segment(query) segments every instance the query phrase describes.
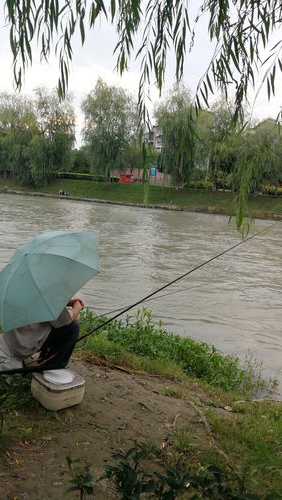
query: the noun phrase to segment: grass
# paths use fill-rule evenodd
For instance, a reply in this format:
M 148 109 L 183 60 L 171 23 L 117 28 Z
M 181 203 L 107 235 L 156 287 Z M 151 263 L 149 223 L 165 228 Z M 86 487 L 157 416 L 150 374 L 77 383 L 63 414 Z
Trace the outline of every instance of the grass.
M 177 401 L 191 407 L 191 420 L 184 422 L 184 426 L 171 425 L 164 443 L 156 443 L 152 434 L 152 443 L 141 443 L 146 453 L 140 463 L 142 474 L 136 473 L 134 487 L 137 491 L 140 486 L 138 482 L 141 478 L 145 489 L 147 484 L 147 472 L 153 473 L 156 488 L 165 488 L 168 497 L 155 492 L 154 498 L 183 498 L 179 496 L 171 496 L 170 489 L 185 491 L 181 485 L 190 484 L 188 492 L 195 495 L 186 498 L 233 500 L 277 500 L 282 497 L 282 405 L 277 402 L 259 402 L 247 400 L 257 390 L 267 386 L 250 363 L 246 369 L 241 366 L 239 360 L 223 355 L 208 345 L 169 334 L 158 324 L 154 324 L 150 312 L 143 309 L 136 317 L 123 323 L 114 321 L 98 333 L 79 344 L 76 354 L 90 360 L 99 356 L 111 362 L 156 374 L 175 381 L 168 384 L 165 379 L 160 395 L 171 400 L 171 406 Z M 30 376 L 0 377 L 0 447 L 2 455 L 15 440 L 32 440 L 51 432 L 54 436 L 61 426 L 53 415 L 42 408 L 30 395 Z M 121 462 L 115 462 L 107 469 L 112 474 L 123 474 L 124 487 L 123 498 L 134 498 L 125 494 L 126 488 L 131 487 L 128 483 L 128 470 L 135 450 L 126 453 Z M 86 333 L 101 323 L 100 319 L 87 310 L 82 316 L 81 325 L 82 333 Z M 89 485 L 89 475 L 79 477 L 83 482 L 78 484 L 76 475 L 72 487 L 78 489 Z
M 24 376 L 19 375 L 7 376 L 0 376 L 0 462 L 7 450 L 15 443 L 27 441 L 31 439 L 33 440 L 42 435 L 50 433 L 57 427 L 57 423 L 54 418 L 50 418 L 50 412 L 48 419 L 47 413 L 32 396 L 30 388 L 31 382 L 31 374 Z
M 195 443 L 191 434 L 191 431 L 184 428 L 175 431 L 172 438 L 173 448 L 174 446 L 174 452 L 179 452 L 183 455 L 190 454 L 191 456 L 191 452 L 195 447 Z
M 240 472 L 248 477 L 248 480 L 254 490 L 260 491 L 261 498 L 265 498 L 268 492 L 272 490 L 272 495 L 267 498 L 277 499 L 282 498 L 282 410 L 281 405 L 277 403 L 263 402 L 253 403 L 244 403 L 239 410 L 234 410 L 236 414 L 236 418 L 228 418 L 221 416 L 210 410 L 208 413 L 208 419 L 212 426 L 215 437 L 221 448 L 225 450 L 228 454 L 231 462 L 236 464 Z
M 38 405 L 37 404 L 30 393 L 31 375 L 22 376 L 20 375 L 16 375 L 12 376 L 0 376 L 0 414 L 3 414 L 8 411 L 19 410 L 23 408 L 31 408 Z
M 115 364 L 131 368 L 136 371 L 143 371 L 155 375 L 159 375 L 168 379 L 181 381 L 186 379 L 185 373 L 175 362 L 158 359 L 151 359 L 147 357 L 139 356 L 131 352 L 126 351 L 123 347 L 109 340 L 103 335 L 98 335 L 80 347 L 80 354 L 83 354 L 83 359 L 93 361 L 96 357 L 105 359 Z
M 161 394 L 162 394 L 167 397 L 178 399 L 185 399 L 185 397 L 183 393 L 183 391 L 175 389 L 176 388 L 166 387 L 161 390 Z
M 181 466 L 185 474 L 191 474 L 198 493 L 203 490 L 209 492 L 207 497 L 201 495 L 196 498 L 243 499 L 277 500 L 282 497 L 282 404 L 275 402 L 258 402 L 243 400 L 266 384 L 256 372 L 256 368 L 250 363 L 246 369 L 241 366 L 239 360 L 223 355 L 208 345 L 168 334 L 160 325 L 154 325 L 149 311 L 144 311 L 139 314 L 134 322 L 121 323 L 116 321 L 109 325 L 97 335 L 89 338 L 81 348 L 85 352 L 93 351 L 115 362 L 146 369 L 158 359 L 163 363 L 160 373 L 166 376 L 165 366 L 173 367 L 172 362 L 178 371 L 175 378 L 182 381 L 181 385 L 163 387 L 161 394 L 167 398 L 184 400 L 199 412 L 192 425 L 172 431 L 170 438 L 163 451 L 155 457 L 157 467 L 162 463 L 165 468 L 177 472 Z M 86 312 L 82 322 L 83 331 L 88 332 L 102 320 Z M 185 384 L 193 376 L 199 383 L 192 395 Z M 201 397 L 202 391 L 206 391 L 204 401 Z M 149 468 L 154 467 L 152 457 Z
M 57 195 L 60 190 L 68 191 L 74 197 L 91 198 L 115 202 L 151 205 L 159 205 L 176 207 L 193 211 L 198 211 L 220 213 L 230 215 L 234 215 L 235 211 L 234 195 L 229 192 L 216 192 L 184 189 L 183 191 L 177 191 L 173 188 L 154 186 L 147 186 L 145 190 L 143 185 L 139 184 L 125 185 L 96 182 L 91 181 L 66 179 L 62 180 L 57 180 L 46 186 L 36 188 L 28 187 L 24 187 L 13 181 L 2 179 L 0 183 L 0 188 L 15 189 L 21 189 L 27 191 L 38 191 Z M 253 217 L 271 218 L 271 215 L 282 215 L 282 196 L 278 197 L 270 196 L 251 196 L 249 202 L 249 208 L 250 212 Z
M 238 359 L 230 356 L 224 356 L 213 347 L 207 344 L 178 336 L 169 333 L 160 325 L 154 324 L 150 311 L 143 310 L 138 312 L 135 321 L 131 322 L 129 317 L 125 323 L 118 321 L 113 321 L 94 335 L 87 338 L 79 348 L 88 354 L 92 352 L 113 362 L 123 364 L 152 373 L 156 373 L 178 380 L 184 380 L 188 377 L 193 377 L 207 383 L 211 386 L 226 391 L 239 391 L 247 395 L 266 388 L 265 382 L 251 363 L 243 369 Z M 82 332 L 87 333 L 104 321 L 97 317 L 91 311 L 86 311 L 82 318 Z
M 148 204 L 154 204 L 175 205 L 181 208 L 187 207 L 188 208 L 194 207 L 196 203 L 200 207 L 204 207 L 215 204 L 224 207 L 228 205 L 228 209 L 232 210 L 233 201 L 229 193 L 215 193 L 211 192 L 186 190 L 182 192 L 177 191 L 173 188 L 154 186 L 150 186 L 148 192 L 146 200 Z M 144 204 L 144 186 L 140 184 L 127 185 L 100 183 L 94 183 L 90 181 L 78 181 L 68 180 L 65 190 L 69 191 L 73 196 L 83 196 L 107 200 L 122 202 L 139 203 Z M 46 191 L 53 193 L 57 193 L 62 181 L 56 182 L 47 187 Z
M 148 446 L 144 443 L 137 443 L 135 447 L 124 453 L 119 452 L 113 456 L 115 462 L 111 465 L 106 467 L 106 475 L 114 480 L 123 500 L 147 498 L 173 499 L 184 498 L 219 500 L 277 500 L 282 498 L 281 487 L 282 482 L 281 471 L 281 457 L 265 455 L 261 454 L 262 460 L 260 465 L 257 448 L 265 449 L 262 436 L 257 435 L 248 442 L 244 437 L 248 438 L 250 433 L 243 437 L 234 420 L 234 427 L 239 438 L 235 444 L 241 454 L 238 459 L 233 457 L 228 446 L 233 443 L 227 437 L 227 454 L 221 442 L 214 445 L 214 439 L 209 436 L 198 436 L 197 443 L 189 430 L 182 429 L 174 432 L 168 444 L 164 447 Z M 250 460 L 252 454 L 251 447 L 253 447 L 254 461 Z M 281 443 L 281 433 L 277 440 Z M 223 437 L 219 429 L 219 437 Z M 275 447 L 268 446 L 274 451 Z M 248 425 L 247 418 L 244 425 Z M 151 492 L 147 496 L 145 492 Z

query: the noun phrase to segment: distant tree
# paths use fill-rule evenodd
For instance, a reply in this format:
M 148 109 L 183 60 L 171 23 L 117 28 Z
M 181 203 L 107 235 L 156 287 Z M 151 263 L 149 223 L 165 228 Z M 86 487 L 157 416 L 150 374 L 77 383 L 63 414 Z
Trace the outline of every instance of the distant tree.
M 66 169 L 69 163 L 71 150 L 74 139 L 74 117 L 72 109 L 68 102 L 61 103 L 56 93 L 50 93 L 41 89 L 36 91 L 36 98 L 21 97 L 4 93 L 0 95 L 0 172 L 2 176 L 10 176 L 25 184 L 39 185 L 51 179 L 57 171 Z
M 70 97 L 67 95 L 64 101 L 60 100 L 56 91 L 50 91 L 43 87 L 35 89 L 35 109 L 40 130 L 43 136 L 53 141 L 58 134 L 65 134 L 72 143 L 74 140 L 74 130 L 75 122 L 74 111 L 72 106 Z
M 226 184 L 226 179 L 228 175 L 233 173 L 236 161 L 236 155 L 238 140 L 240 143 L 240 138 L 238 135 L 242 127 L 240 129 L 240 122 L 234 122 L 233 118 L 234 114 L 234 105 L 223 99 L 212 106 L 209 125 L 205 135 L 205 139 L 207 143 L 209 153 L 208 172 L 209 177 L 216 187 L 221 187 Z
M 35 99 L 34 103 L 40 135 L 34 138 L 31 145 L 32 179 L 35 184 L 41 184 L 48 181 L 54 176 L 57 171 L 69 170 L 71 162 L 71 153 L 75 138 L 74 131 L 75 122 L 73 109 L 70 100 L 60 101 L 55 91 L 50 92 L 43 88 L 40 88 L 35 90 Z
M 249 193 L 261 189 L 262 185 L 269 184 L 272 186 L 278 185 L 282 180 L 282 139 L 278 124 L 273 120 L 264 120 L 252 128 L 249 128 L 242 136 L 237 148 L 238 153 L 235 176 L 235 182 L 241 197 L 247 197 Z
M 137 142 L 139 141 L 132 141 L 128 146 L 125 151 L 124 160 L 125 167 L 131 170 L 132 171 L 135 169 L 142 170 L 144 165 L 144 157 L 140 143 Z
M 174 178 L 177 185 L 183 185 L 189 182 L 195 164 L 194 158 L 196 135 L 196 124 L 189 91 L 183 86 L 176 86 L 171 93 L 167 100 L 158 107 L 155 113 L 155 116 L 162 133 L 162 148 L 160 161 L 163 168 L 166 172 L 171 173 Z
M 0 134 L 6 134 L 9 132 L 14 132 L 20 130 L 27 130 L 33 133 L 38 130 L 38 126 L 35 111 L 34 104 L 31 98 L 18 95 L 12 95 L 4 92 L 0 94 Z
M 85 147 L 86 146 L 81 146 L 80 149 L 75 149 L 72 151 L 72 155 L 71 170 L 75 172 L 82 173 L 89 173 L 91 168 L 91 165 L 89 148 Z
M 148 0 L 141 3 L 141 0 L 128 0 L 124 2 L 87 0 L 72 2 L 68 0 L 56 1 L 42 0 L 32 1 L 4 0 L 6 23 L 10 26 L 9 38 L 14 61 L 14 77 L 17 87 L 21 87 L 26 66 L 31 63 L 36 40 L 40 48 L 42 58 L 48 60 L 54 46 L 59 62 L 60 74 L 58 89 L 61 96 L 65 95 L 68 85 L 70 62 L 73 55 L 73 39 L 79 32 L 82 45 L 91 35 L 91 31 L 101 22 L 112 22 L 116 27 L 118 39 L 115 49 L 117 56 L 117 69 L 122 74 L 128 67 L 130 58 L 135 53 L 140 62 L 140 74 L 138 100 L 140 115 L 144 120 L 147 116 L 145 103 L 153 80 L 161 91 L 164 84 L 169 51 L 173 48 L 175 56 L 175 75 L 178 83 L 183 75 L 184 62 L 192 50 L 197 36 L 197 24 L 204 15 L 207 19 L 206 39 L 211 41 L 215 48 L 204 75 L 200 81 L 196 92 L 195 105 L 198 110 L 209 104 L 209 99 L 216 87 L 227 97 L 229 93 L 234 94 L 234 118 L 242 117 L 247 96 L 250 88 L 254 88 L 258 82 L 266 86 L 268 97 L 274 95 L 278 75 L 282 70 L 282 39 L 273 44 L 273 34 L 279 34 L 282 24 L 282 9 L 281 0 L 199 0 L 196 16 L 193 9 L 195 2 Z M 190 119 L 191 135 L 193 135 L 193 123 Z
M 0 170 L 2 176 L 16 177 L 20 182 L 27 183 L 31 182 L 30 157 L 30 144 L 33 136 L 39 134 L 39 131 L 34 106 L 31 99 L 4 93 L 0 94 Z
M 193 174 L 197 178 L 207 178 L 209 169 L 210 154 L 209 141 L 210 131 L 212 127 L 213 119 L 213 113 L 209 110 L 201 110 L 198 114 L 196 120 L 196 132 L 195 151 L 194 156 L 195 166 L 195 170 Z
M 131 97 L 121 88 L 109 86 L 99 78 L 94 89 L 83 102 L 82 107 L 85 117 L 84 139 L 85 143 L 90 148 L 95 169 L 110 180 L 111 170 L 115 168 L 124 168 L 125 164 L 126 153 L 136 136 L 138 124 L 137 111 L 137 106 Z

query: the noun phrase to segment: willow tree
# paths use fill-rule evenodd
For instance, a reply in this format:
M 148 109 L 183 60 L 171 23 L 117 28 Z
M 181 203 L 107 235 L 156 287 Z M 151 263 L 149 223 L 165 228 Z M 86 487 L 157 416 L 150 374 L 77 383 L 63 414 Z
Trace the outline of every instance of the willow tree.
M 211 107 L 211 118 L 208 130 L 206 134 L 206 141 L 208 146 L 209 156 L 208 174 L 210 179 L 216 188 L 223 187 L 231 182 L 236 168 L 236 152 L 237 146 L 243 138 L 242 132 L 242 124 L 239 119 L 234 123 L 234 106 L 229 102 L 224 100 L 220 100 Z
M 35 98 L 4 93 L 0 93 L 0 174 L 4 177 L 9 176 L 24 184 L 41 185 L 51 179 L 58 170 L 62 170 L 70 163 L 72 146 L 74 139 L 74 117 L 72 108 L 68 101 L 60 102 L 56 92 L 48 92 L 43 89 L 37 89 Z
M 196 135 L 195 119 L 192 106 L 190 94 L 184 86 L 176 86 L 171 93 L 167 100 L 158 107 L 155 114 L 158 125 L 160 128 L 162 136 L 161 164 L 164 170 L 172 175 L 175 181 L 177 187 L 182 187 L 189 182 L 194 166 L 194 154 Z
M 1 176 L 15 178 L 19 181 L 25 183 L 29 183 L 31 178 L 30 165 L 30 145 L 33 137 L 39 133 L 34 104 L 31 99 L 25 97 L 4 93 L 0 93 L 0 170 Z
M 75 126 L 74 111 L 70 100 L 67 96 L 62 103 L 55 91 L 49 91 L 44 88 L 37 88 L 35 92 L 34 106 L 36 114 L 39 132 L 32 140 L 30 153 L 31 163 L 32 182 L 36 185 L 41 185 L 50 181 L 55 176 L 57 171 L 63 171 L 70 168 L 71 158 L 71 153 L 75 138 L 74 130 Z
M 237 222 L 240 227 L 248 213 L 249 206 L 247 202 L 249 194 L 258 191 L 275 193 L 275 185 L 281 184 L 282 178 L 281 162 L 282 154 L 282 139 L 279 125 L 273 120 L 268 120 L 262 122 L 255 127 L 247 129 L 241 138 L 237 145 L 236 151 L 237 157 L 233 180 L 235 184 L 238 198 Z
M 137 123 L 137 114 L 136 105 L 130 95 L 123 89 L 119 87 L 107 85 L 102 79 L 98 79 L 95 88 L 91 91 L 82 104 L 82 108 L 85 118 L 84 139 L 85 143 L 91 150 L 93 157 L 94 168 L 105 176 L 109 181 L 111 176 L 111 170 L 123 168 L 128 149 L 134 140 L 136 135 Z
M 282 71 L 282 61 L 281 57 L 282 39 L 278 39 L 275 45 L 271 46 L 271 34 L 282 26 L 282 5 L 280 0 L 200 0 L 198 6 L 198 15 L 193 14 L 192 5 L 184 0 L 114 0 L 107 2 L 103 0 L 14 0 L 4 1 L 6 20 L 10 27 L 10 43 L 14 58 L 14 74 L 16 83 L 20 88 L 26 66 L 32 62 L 33 41 L 40 46 L 42 58 L 47 59 L 55 46 L 60 69 L 59 92 L 63 95 L 68 85 L 69 65 L 73 55 L 72 44 L 73 38 L 79 31 L 82 44 L 89 38 L 98 21 L 113 23 L 117 27 L 118 40 L 115 50 L 118 70 L 122 73 L 128 68 L 129 58 L 135 52 L 140 61 L 140 85 L 139 90 L 140 108 L 144 111 L 144 99 L 147 87 L 154 78 L 160 90 L 163 86 L 168 52 L 173 47 L 176 60 L 176 79 L 181 79 L 184 61 L 188 51 L 192 51 L 196 33 L 197 24 L 200 18 L 206 16 L 208 23 L 207 27 L 208 35 L 215 48 L 214 54 L 207 68 L 207 72 L 199 84 L 196 101 L 198 107 L 207 102 L 216 85 L 226 92 L 231 87 L 235 91 L 236 115 L 242 110 L 242 104 L 250 85 L 254 85 L 257 72 L 266 67 L 264 80 L 267 86 L 269 96 L 275 92 L 275 81 L 278 71 Z M 141 45 L 135 45 L 140 38 L 136 34 L 142 32 Z
M 28 64 L 32 63 L 33 41 L 39 45 L 42 57 L 47 60 L 55 46 L 59 65 L 58 89 L 61 96 L 65 94 L 68 84 L 69 72 L 73 51 L 72 47 L 74 38 L 79 31 L 82 45 L 91 35 L 91 30 L 101 23 L 110 22 L 116 27 L 118 39 L 115 51 L 118 71 L 122 73 L 128 68 L 130 57 L 135 54 L 140 63 L 139 100 L 140 116 L 146 120 L 146 99 L 151 82 L 155 82 L 161 92 L 165 76 L 167 60 L 170 49 L 174 50 L 176 63 L 175 75 L 178 82 L 182 77 L 185 58 L 193 49 L 199 19 L 207 17 L 207 36 L 214 47 L 214 53 L 207 66 L 206 72 L 199 83 L 195 99 L 195 105 L 197 109 L 209 104 L 210 95 L 218 88 L 227 96 L 230 89 L 235 96 L 234 119 L 243 114 L 243 105 L 250 87 L 254 87 L 262 74 L 261 83 L 266 85 L 268 97 L 275 93 L 275 83 L 278 73 L 282 71 L 282 37 L 278 35 L 282 24 L 282 0 L 198 0 L 198 15 L 193 14 L 193 3 L 186 0 L 114 0 L 107 2 L 102 0 L 4 0 L 6 21 L 10 28 L 10 42 L 14 60 L 14 76 L 17 87 L 21 87 L 24 73 Z M 277 43 L 272 42 L 274 32 L 278 38 Z

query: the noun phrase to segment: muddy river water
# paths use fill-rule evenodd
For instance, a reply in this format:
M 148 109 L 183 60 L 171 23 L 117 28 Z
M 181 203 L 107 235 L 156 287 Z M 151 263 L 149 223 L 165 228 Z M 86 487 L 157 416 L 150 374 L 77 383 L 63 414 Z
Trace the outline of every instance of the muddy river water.
M 112 205 L 87 203 L 75 201 L 0 194 L 0 269 L 4 267 L 16 248 L 41 231 L 58 229 L 75 230 L 95 230 L 98 235 L 101 272 L 80 291 L 87 303 L 100 314 L 131 303 L 207 259 L 227 248 L 240 240 L 240 235 L 226 217 L 193 213 L 154 210 Z M 273 376 L 282 381 L 282 223 L 273 224 L 267 221 L 256 221 L 256 230 L 269 227 L 268 231 L 197 271 L 188 278 L 162 292 L 160 297 L 146 304 L 153 311 L 154 319 L 163 321 L 168 330 L 213 344 L 223 352 L 237 354 L 244 358 L 249 355 L 262 362 L 266 376 Z

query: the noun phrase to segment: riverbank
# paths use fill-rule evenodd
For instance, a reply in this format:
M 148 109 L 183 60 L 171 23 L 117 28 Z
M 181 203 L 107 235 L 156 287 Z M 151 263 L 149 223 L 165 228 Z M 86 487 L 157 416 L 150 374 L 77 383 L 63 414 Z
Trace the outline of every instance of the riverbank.
M 116 204 L 141 207 L 146 208 L 156 208 L 170 210 L 192 211 L 196 212 L 227 215 L 232 217 L 236 211 L 236 206 L 233 193 L 227 192 L 218 192 L 191 190 L 176 191 L 175 189 L 155 186 L 144 186 L 139 184 L 127 185 L 101 183 L 99 182 L 65 179 L 63 180 L 57 180 L 47 186 L 34 189 L 30 187 L 26 188 L 9 180 L 1 180 L 0 185 L 0 192 L 41 196 L 59 197 L 59 191 L 70 193 L 62 198 L 85 201 Z M 273 196 L 259 195 L 250 197 L 249 204 L 249 213 L 253 218 L 282 220 L 282 196 Z
M 44 410 L 30 396 L 30 380 L 26 377 L 1 378 L 1 414 L 2 420 L 0 465 L 0 497 L 4 499 L 18 498 L 39 499 L 78 498 L 78 493 L 71 491 L 65 493 L 69 486 L 78 486 L 80 473 L 80 483 L 94 484 L 95 499 L 138 498 L 142 488 L 148 492 L 141 498 L 191 498 L 193 494 L 200 498 L 223 500 L 229 498 L 252 499 L 281 498 L 282 484 L 282 403 L 250 400 L 252 393 L 263 386 L 262 380 L 255 378 L 251 367 L 243 372 L 237 360 L 223 356 L 214 349 L 198 342 L 170 335 L 153 323 L 148 313 L 141 313 L 132 324 L 112 323 L 98 334 L 85 340 L 76 352 L 73 367 L 86 378 L 86 395 L 82 405 L 55 413 Z M 82 333 L 86 333 L 102 320 L 88 313 L 82 319 Z M 72 470 L 67 467 L 67 456 L 73 461 Z M 161 496 L 161 492 L 170 492 L 170 496 Z

